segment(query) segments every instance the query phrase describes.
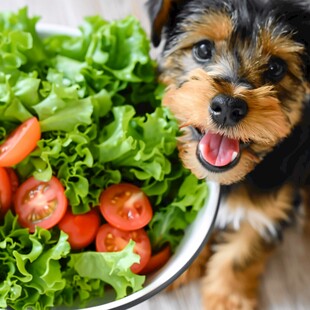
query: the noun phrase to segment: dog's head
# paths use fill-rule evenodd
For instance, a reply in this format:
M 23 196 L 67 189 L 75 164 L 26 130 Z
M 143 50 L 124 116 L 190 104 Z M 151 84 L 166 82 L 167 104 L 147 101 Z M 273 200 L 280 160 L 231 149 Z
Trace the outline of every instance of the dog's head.
M 180 139 L 180 155 L 186 167 L 199 177 L 211 179 L 224 184 L 229 184 L 240 180 L 248 173 L 281 141 L 288 136 L 302 117 L 304 103 L 309 89 L 310 71 L 310 4 L 308 0 L 223 0 L 149 0 L 149 8 L 152 24 L 152 40 L 155 45 L 159 44 L 161 36 L 165 36 L 165 44 L 160 64 L 161 80 L 168 86 L 163 103 L 168 106 L 177 118 L 183 131 L 183 135 Z

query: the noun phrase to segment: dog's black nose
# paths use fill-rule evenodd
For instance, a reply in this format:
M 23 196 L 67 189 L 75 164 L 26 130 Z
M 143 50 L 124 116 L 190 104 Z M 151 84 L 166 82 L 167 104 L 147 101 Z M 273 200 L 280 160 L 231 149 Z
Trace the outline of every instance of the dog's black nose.
M 231 96 L 221 94 L 214 97 L 211 102 L 209 109 L 212 118 L 214 122 L 221 126 L 234 126 L 244 118 L 248 112 L 248 108 L 247 103 L 243 99 L 231 97 Z

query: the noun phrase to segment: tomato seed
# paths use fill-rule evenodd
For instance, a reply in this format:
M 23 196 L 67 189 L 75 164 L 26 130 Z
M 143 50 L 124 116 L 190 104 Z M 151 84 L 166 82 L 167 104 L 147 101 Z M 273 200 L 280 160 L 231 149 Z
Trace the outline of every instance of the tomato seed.
M 113 239 L 113 235 L 110 233 L 108 233 L 106 238 L 111 239 Z
M 123 209 L 118 209 L 117 214 L 122 217 L 124 217 L 124 213 Z
M 104 243 L 108 252 L 114 252 L 118 250 L 117 245 L 116 247 L 115 240 L 113 234 L 109 233 L 108 233 L 105 238 Z
M 106 247 L 108 252 L 113 252 L 117 251 L 117 248 L 113 245 L 108 246 Z
M 49 189 L 49 188 L 48 184 L 40 183 L 39 185 L 35 187 L 30 190 L 25 194 L 25 198 L 24 199 L 26 203 L 28 203 L 32 200 L 33 200 L 38 197 Z
M 34 224 L 38 223 L 50 216 L 55 210 L 57 206 L 57 204 L 56 200 L 53 200 L 49 202 L 40 209 L 35 209 L 29 214 L 27 218 L 28 222 L 32 222 Z

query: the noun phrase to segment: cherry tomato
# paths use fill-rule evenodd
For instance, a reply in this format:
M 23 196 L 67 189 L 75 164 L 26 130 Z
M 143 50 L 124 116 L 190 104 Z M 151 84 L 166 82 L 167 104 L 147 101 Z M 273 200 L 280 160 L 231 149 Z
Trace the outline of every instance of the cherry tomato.
M 162 249 L 162 250 L 155 254 L 151 256 L 150 260 L 149 261 L 145 267 L 138 273 L 142 274 L 149 274 L 160 269 L 160 268 L 164 266 L 171 256 L 171 253 L 170 246 L 167 246 Z
M 108 224 L 105 224 L 100 227 L 96 237 L 96 248 L 98 252 L 115 252 L 120 251 L 126 247 L 130 240 L 136 241 L 135 242 L 134 252 L 140 255 L 140 263 L 134 263 L 131 267 L 131 271 L 134 273 L 138 273 L 145 267 L 149 260 L 151 256 L 151 246 L 150 241 L 147 234 L 144 229 L 141 229 L 133 231 L 123 231 Z
M 46 182 L 36 180 L 33 176 L 20 185 L 16 193 L 14 203 L 16 214 L 18 215 L 20 224 L 24 227 L 28 227 L 30 232 L 34 232 L 36 226 L 40 226 L 42 228 L 48 229 L 56 225 L 61 220 L 65 213 L 67 208 L 67 200 L 65 195 L 63 186 L 57 178 L 53 176 L 50 181 Z
M 14 195 L 17 190 L 17 189 L 19 185 L 19 179 L 14 169 L 12 168 L 5 168 L 6 171 L 9 177 L 9 181 L 10 180 L 12 194 Z
M 6 170 L 5 169 L 0 167 L 0 218 L 2 218 L 8 210 L 10 208 L 12 197 L 12 191 L 9 177 Z
M 131 184 L 123 183 L 113 185 L 104 190 L 100 198 L 100 211 L 108 223 L 120 229 L 128 231 L 140 229 L 149 223 L 152 217 L 153 213 L 149 200 L 141 189 Z
M 98 230 L 100 226 L 100 217 L 98 212 L 94 209 L 88 212 L 89 213 L 75 215 L 68 209 L 64 216 L 59 223 L 58 227 L 66 233 L 68 234 L 68 240 L 70 244 L 72 249 L 81 249 L 91 244 L 95 239 Z
M 20 162 L 24 159 L 33 151 L 37 144 L 40 139 L 41 134 L 40 127 L 39 123 L 36 117 L 32 117 L 23 123 L 12 132 L 8 137 L 4 143 L 0 145 L 0 167 L 8 167 L 13 166 Z

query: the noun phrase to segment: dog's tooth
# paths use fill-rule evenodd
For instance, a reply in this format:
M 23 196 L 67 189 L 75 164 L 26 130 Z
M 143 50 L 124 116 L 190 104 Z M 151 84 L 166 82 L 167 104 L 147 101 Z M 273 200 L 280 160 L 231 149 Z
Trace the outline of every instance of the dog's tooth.
M 232 155 L 231 161 L 233 161 L 237 158 L 238 154 L 238 152 L 233 152 Z

